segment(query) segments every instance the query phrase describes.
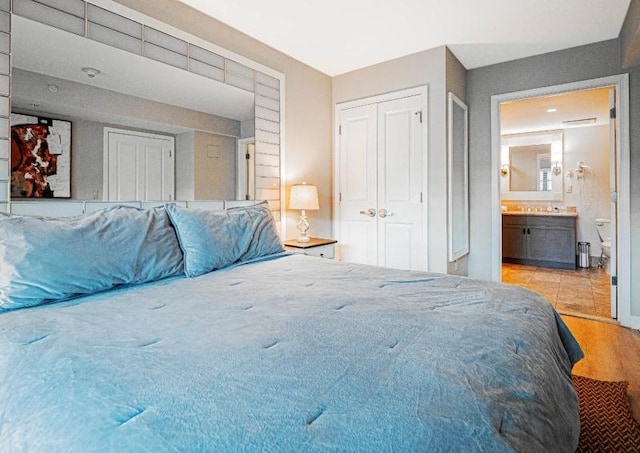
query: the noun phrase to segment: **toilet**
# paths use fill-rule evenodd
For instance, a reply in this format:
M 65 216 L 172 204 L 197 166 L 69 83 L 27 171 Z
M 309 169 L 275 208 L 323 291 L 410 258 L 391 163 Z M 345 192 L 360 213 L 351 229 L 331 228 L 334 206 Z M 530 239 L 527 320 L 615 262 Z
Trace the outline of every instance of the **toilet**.
M 596 218 L 595 220 L 598 234 L 601 244 L 601 248 L 602 250 L 600 260 L 601 265 L 605 265 L 606 272 L 609 274 L 609 262 L 611 255 L 611 247 L 610 224 L 610 219 L 604 218 Z M 603 258 L 606 257 L 606 260 Z

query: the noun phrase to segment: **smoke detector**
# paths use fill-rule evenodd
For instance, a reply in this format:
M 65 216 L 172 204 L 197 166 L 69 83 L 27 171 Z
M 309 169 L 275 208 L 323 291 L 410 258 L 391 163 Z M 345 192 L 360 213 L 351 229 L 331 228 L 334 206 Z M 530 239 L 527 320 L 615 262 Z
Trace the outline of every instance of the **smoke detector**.
M 97 75 L 100 74 L 101 71 L 95 68 L 89 67 L 84 67 L 81 69 L 89 78 L 93 78 Z

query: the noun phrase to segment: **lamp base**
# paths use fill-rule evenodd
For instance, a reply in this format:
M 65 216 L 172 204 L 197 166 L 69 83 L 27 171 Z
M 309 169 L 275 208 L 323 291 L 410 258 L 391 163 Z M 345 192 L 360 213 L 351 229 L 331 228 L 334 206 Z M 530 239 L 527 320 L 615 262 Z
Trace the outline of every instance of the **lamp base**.
M 298 222 L 297 227 L 301 235 L 297 239 L 297 243 L 305 243 L 309 242 L 309 237 L 307 237 L 307 232 L 309 229 L 309 224 L 306 215 L 305 210 L 301 210 L 301 215 Z

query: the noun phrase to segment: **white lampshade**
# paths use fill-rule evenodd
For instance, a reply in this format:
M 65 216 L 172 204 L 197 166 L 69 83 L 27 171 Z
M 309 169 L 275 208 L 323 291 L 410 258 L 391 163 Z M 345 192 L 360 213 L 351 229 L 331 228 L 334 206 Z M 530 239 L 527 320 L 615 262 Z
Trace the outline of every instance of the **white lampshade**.
M 304 183 L 291 186 L 289 205 L 289 209 L 296 210 L 318 210 L 319 206 L 317 186 Z

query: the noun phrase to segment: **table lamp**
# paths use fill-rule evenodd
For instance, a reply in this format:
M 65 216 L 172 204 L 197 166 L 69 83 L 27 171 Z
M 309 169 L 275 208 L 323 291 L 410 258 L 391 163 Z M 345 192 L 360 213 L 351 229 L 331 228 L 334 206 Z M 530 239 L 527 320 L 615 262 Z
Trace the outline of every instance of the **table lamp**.
M 309 242 L 309 238 L 306 233 L 309 229 L 309 224 L 306 215 L 306 210 L 318 210 L 319 206 L 317 186 L 304 183 L 291 186 L 289 205 L 289 209 L 296 210 L 301 210 L 301 214 L 297 225 L 300 235 L 297 239 L 298 242 L 303 243 Z

